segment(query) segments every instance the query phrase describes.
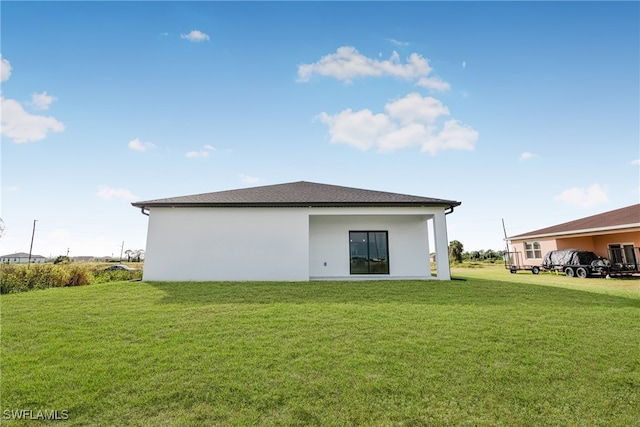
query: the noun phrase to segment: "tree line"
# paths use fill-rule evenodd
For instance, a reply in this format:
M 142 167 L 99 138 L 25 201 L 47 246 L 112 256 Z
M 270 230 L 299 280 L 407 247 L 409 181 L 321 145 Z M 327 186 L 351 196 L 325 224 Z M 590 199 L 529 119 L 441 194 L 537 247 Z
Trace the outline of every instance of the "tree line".
M 498 250 L 498 251 L 490 249 L 484 250 L 468 251 L 464 251 L 464 247 L 462 243 L 456 240 L 454 240 L 449 243 L 449 257 L 451 262 L 476 261 L 491 261 L 502 260 L 506 250 Z
M 143 249 L 140 249 L 136 250 L 127 250 L 123 253 L 127 256 L 127 262 L 140 262 L 144 260 L 145 255 L 145 251 Z

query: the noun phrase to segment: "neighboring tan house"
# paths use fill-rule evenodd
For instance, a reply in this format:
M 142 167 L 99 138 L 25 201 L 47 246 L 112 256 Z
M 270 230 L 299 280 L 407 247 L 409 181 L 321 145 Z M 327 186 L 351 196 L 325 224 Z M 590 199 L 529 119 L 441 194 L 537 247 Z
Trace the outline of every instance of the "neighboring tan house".
M 73 262 L 92 262 L 96 261 L 96 258 L 93 256 L 75 256 L 70 258 L 70 260 Z
M 640 259 L 640 204 L 630 206 L 606 212 L 553 226 L 513 236 L 507 238 L 511 243 L 513 252 L 517 252 L 519 263 L 523 265 L 541 265 L 544 255 L 551 250 L 564 249 L 578 249 L 595 252 L 599 257 L 608 259 L 613 263 L 619 263 L 638 266 Z
M 0 263 L 6 263 L 27 264 L 29 261 L 29 253 L 20 252 L 18 253 L 4 255 L 0 256 Z M 46 258 L 40 255 L 31 255 L 31 259 L 30 262 L 33 263 L 41 264 L 45 262 Z
M 145 281 L 280 281 L 402 279 L 450 279 L 446 217 L 461 202 L 299 181 L 297 182 L 131 203 L 149 217 L 144 276 Z M 430 252 L 436 252 L 436 275 L 432 277 L 429 259 Z M 430 247 L 430 233 L 435 247 Z

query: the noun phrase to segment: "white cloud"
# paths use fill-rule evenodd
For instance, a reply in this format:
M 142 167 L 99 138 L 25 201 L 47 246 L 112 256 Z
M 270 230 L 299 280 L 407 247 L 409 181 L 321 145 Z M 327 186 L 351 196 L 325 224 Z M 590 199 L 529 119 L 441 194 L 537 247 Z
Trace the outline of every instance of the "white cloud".
M 190 33 L 186 34 L 181 34 L 180 38 L 188 40 L 192 42 L 199 42 L 208 41 L 210 40 L 210 36 L 198 30 L 192 30 Z
M 606 203 L 609 201 L 607 189 L 598 184 L 594 184 L 586 188 L 573 187 L 563 191 L 559 195 L 554 196 L 554 200 L 560 201 L 572 205 L 583 207 L 590 207 Z
M 449 83 L 445 82 L 438 77 L 421 77 L 416 84 L 419 86 L 423 87 L 432 91 L 438 91 L 442 92 L 447 91 L 451 88 L 450 87 Z
M 46 91 L 40 94 L 33 92 L 31 99 L 31 105 L 39 110 L 48 110 L 50 105 L 56 98 L 50 95 L 49 96 Z
M 405 126 L 398 128 L 379 136 L 377 143 L 378 151 L 383 153 L 392 152 L 398 149 L 419 145 L 430 137 L 431 130 L 419 123 L 410 123 Z
M 203 148 L 203 150 L 197 151 L 196 150 L 190 151 L 185 154 L 186 157 L 191 158 L 204 158 L 209 157 L 210 153 L 216 150 L 213 146 L 206 144 Z
M 361 54 L 353 47 L 345 46 L 337 48 L 336 53 L 323 56 L 319 61 L 309 64 L 302 64 L 298 66 L 298 82 L 308 82 L 313 75 L 332 77 L 350 84 L 353 79 L 361 77 L 372 77 L 390 76 L 415 81 L 417 85 L 433 90 L 445 91 L 450 88 L 449 84 L 434 76 L 430 76 L 432 71 L 427 59 L 416 53 L 412 53 L 407 59 L 406 63 L 402 64 L 398 53 L 394 51 L 388 60 L 380 60 L 369 58 Z
M 10 62 L 2 57 L 2 55 L 0 55 L 0 82 L 2 82 L 6 81 L 10 78 L 12 70 L 12 68 Z
M 389 38 L 388 41 L 398 46 L 402 46 L 404 47 L 409 46 L 409 43 L 407 42 L 401 41 L 391 38 Z
M 44 139 L 49 132 L 59 132 L 64 130 L 64 124 L 52 117 L 31 114 L 25 111 L 23 107 L 18 101 L 0 96 L 0 111 L 2 111 L 0 123 L 0 134 L 8 138 L 12 139 L 14 143 L 24 143 L 38 141 Z M 47 109 L 50 103 L 55 99 L 45 93 L 32 95 L 32 103 L 36 108 Z M 0 56 L 0 81 L 6 81 L 11 77 L 12 68 L 9 62 Z
M 109 187 L 105 185 L 98 186 L 98 192 L 95 194 L 99 197 L 106 200 L 114 199 L 121 199 L 129 201 L 137 199 L 137 197 L 130 191 L 126 189 L 114 188 Z
M 350 109 L 347 109 L 338 114 L 331 116 L 323 112 L 319 116 L 320 120 L 324 123 L 328 125 L 332 143 L 344 143 L 359 149 L 365 151 L 375 145 L 377 140 L 381 137 L 395 130 L 395 126 L 391 123 L 390 119 L 387 115 L 379 113 L 374 115 L 370 110 L 366 109 L 354 112 Z
M 465 125 L 455 119 L 450 119 L 445 122 L 442 130 L 438 133 L 434 139 L 427 139 L 422 145 L 421 152 L 428 152 L 433 155 L 442 150 L 464 150 L 469 151 L 475 149 L 475 144 L 479 136 L 478 132 L 469 126 Z
M 640 165 L 640 159 L 635 159 L 631 161 L 631 164 L 634 165 Z
M 50 116 L 33 115 L 25 111 L 20 103 L 12 99 L 7 99 L 0 96 L 0 102 L 2 114 L 1 121 L 1 134 L 11 139 L 16 143 L 24 143 L 38 141 L 44 139 L 49 132 L 62 132 L 65 128 L 63 123 Z
M 520 155 L 519 159 L 520 161 L 524 161 L 529 160 L 533 158 L 538 157 L 538 155 L 530 152 L 524 152 Z
M 244 183 L 250 184 L 254 184 L 260 181 L 261 181 L 261 179 L 257 177 L 252 176 L 243 174 L 239 174 L 239 176 L 240 180 Z
M 138 151 L 144 152 L 145 151 L 156 148 L 155 144 L 148 142 L 144 142 L 139 139 L 140 138 L 136 138 L 128 142 L 128 147 L 133 150 Z
M 447 107 L 443 105 L 440 101 L 432 97 L 423 97 L 417 93 L 411 93 L 402 98 L 385 105 L 385 109 L 392 118 L 397 118 L 403 123 L 421 122 L 424 123 L 433 123 L 439 117 L 445 115 L 449 115 L 449 111 Z
M 423 97 L 416 93 L 411 93 L 401 99 L 389 102 L 385 107 L 387 114 L 381 113 L 375 114 L 367 109 L 354 112 L 349 108 L 335 115 L 330 115 L 324 112 L 317 117 L 329 127 L 330 139 L 332 143 L 342 143 L 365 151 L 371 148 L 377 148 L 379 152 L 392 152 L 398 149 L 415 146 L 421 147 L 421 151 L 435 155 L 438 151 L 450 149 L 459 150 L 473 150 L 478 137 L 478 132 L 454 119 L 449 119 L 440 125 L 438 119 L 449 115 L 449 109 L 439 101 L 431 97 Z
M 209 152 L 207 151 L 190 151 L 186 153 L 185 156 L 189 158 L 198 158 L 207 157 L 209 156 Z

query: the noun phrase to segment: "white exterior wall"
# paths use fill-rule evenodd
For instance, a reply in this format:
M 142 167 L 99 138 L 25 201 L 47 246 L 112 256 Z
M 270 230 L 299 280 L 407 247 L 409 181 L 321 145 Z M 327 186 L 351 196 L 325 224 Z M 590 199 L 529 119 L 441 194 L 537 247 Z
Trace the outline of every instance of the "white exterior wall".
M 27 257 L 2 257 L 4 258 L 0 258 L 0 263 L 21 264 L 25 264 L 29 263 L 29 258 Z M 38 257 L 36 258 L 32 257 L 30 262 L 32 263 L 30 264 L 41 264 L 45 263 L 46 258 L 42 257 Z
M 143 280 L 153 281 L 306 281 L 312 279 L 436 279 L 449 280 L 448 246 L 444 208 L 179 208 L 154 208 L 150 212 Z M 386 275 L 350 275 L 349 231 L 388 231 L 390 273 Z M 437 254 L 437 277 L 431 277 L 428 252 L 435 250 Z M 435 248 L 429 248 L 429 219 L 433 220 Z
M 426 218 L 422 215 L 362 215 L 334 215 L 310 216 L 310 250 L 309 267 L 311 279 L 388 279 L 395 278 L 430 279 L 429 251 Z M 349 231 L 387 231 L 389 251 L 389 274 L 350 275 Z
M 143 280 L 156 281 L 245 281 L 251 280 L 268 281 L 305 281 L 309 279 L 308 262 L 308 219 L 305 210 L 285 208 L 152 208 L 150 212 Z

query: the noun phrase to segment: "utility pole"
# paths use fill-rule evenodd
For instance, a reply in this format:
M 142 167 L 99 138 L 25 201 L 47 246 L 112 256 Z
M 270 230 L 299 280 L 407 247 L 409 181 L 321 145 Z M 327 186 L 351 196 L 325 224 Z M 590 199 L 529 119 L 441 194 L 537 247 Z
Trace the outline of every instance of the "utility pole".
M 124 245 L 124 240 L 122 243 L 120 257 L 120 262 L 122 262 L 123 249 Z
M 505 243 L 506 247 L 507 253 L 509 252 L 509 247 L 508 242 L 509 244 L 507 233 L 506 231 L 504 219 L 502 217 L 502 225 L 504 236 Z
M 30 263 L 32 255 L 32 250 L 35 232 L 35 228 L 37 220 L 34 220 L 33 223 L 33 227 L 31 241 L 29 254 L 28 261 L 28 268 L 30 267 Z

